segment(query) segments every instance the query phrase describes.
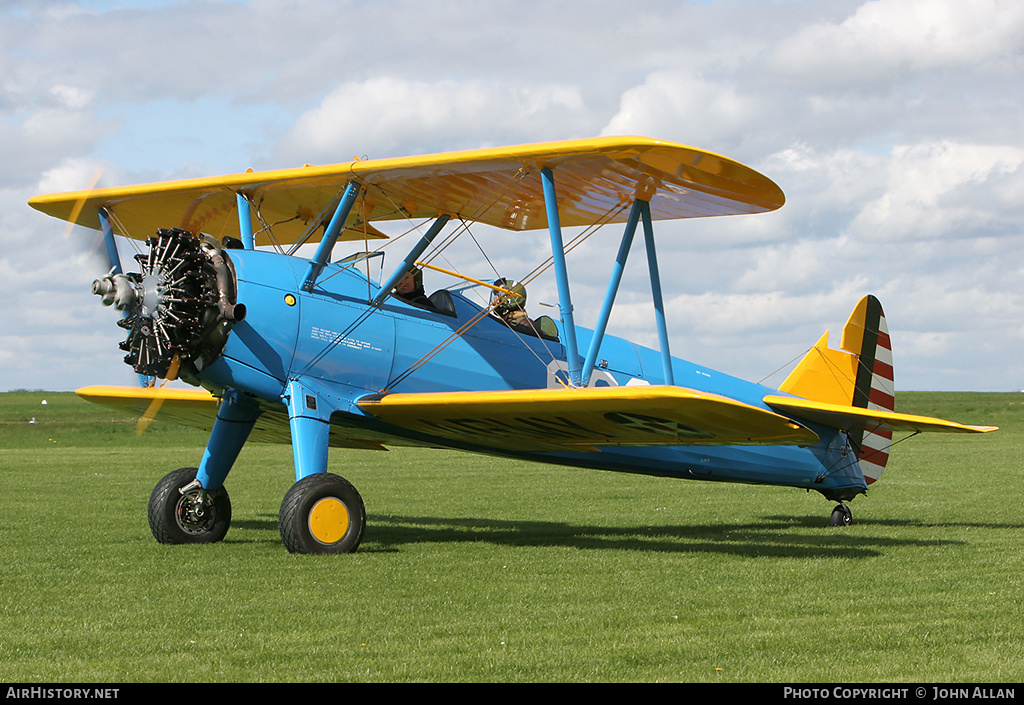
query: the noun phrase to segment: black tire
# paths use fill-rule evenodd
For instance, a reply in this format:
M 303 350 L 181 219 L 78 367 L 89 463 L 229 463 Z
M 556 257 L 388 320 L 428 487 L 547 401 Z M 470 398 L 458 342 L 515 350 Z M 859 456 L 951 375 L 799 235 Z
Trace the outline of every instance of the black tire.
M 226 490 L 222 489 L 206 493 L 213 504 L 200 508 L 196 501 L 201 490 L 197 489 L 181 494 L 180 489 L 195 479 L 198 468 L 182 468 L 167 474 L 156 486 L 149 501 L 148 515 L 151 531 L 158 542 L 166 544 L 181 544 L 214 543 L 222 540 L 229 529 L 231 517 L 231 504 Z
M 324 472 L 310 475 L 295 483 L 284 497 L 279 514 L 279 530 L 285 546 L 291 553 L 316 554 L 329 554 L 350 553 L 356 550 L 362 538 L 366 522 L 363 502 L 358 492 L 349 482 L 340 476 Z
M 849 508 L 844 504 L 839 504 L 834 509 L 831 515 L 831 526 L 848 526 L 852 524 L 852 514 Z

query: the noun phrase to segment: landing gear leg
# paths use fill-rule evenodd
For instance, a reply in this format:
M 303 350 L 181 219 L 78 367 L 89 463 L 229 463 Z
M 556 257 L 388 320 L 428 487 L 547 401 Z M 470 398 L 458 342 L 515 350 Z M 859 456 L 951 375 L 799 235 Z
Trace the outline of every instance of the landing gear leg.
M 366 522 L 364 503 L 356 489 L 344 478 L 327 472 L 331 414 L 333 409 L 329 401 L 295 379 L 288 384 L 287 398 L 296 482 L 284 497 L 279 514 L 279 530 L 284 544 L 291 553 L 326 554 L 349 553 L 355 551 L 362 538 Z
M 831 517 L 831 526 L 848 526 L 852 524 L 852 514 L 848 506 L 844 502 L 839 502 L 833 510 Z
M 231 517 L 231 504 L 223 483 L 260 413 L 259 408 L 253 401 L 229 390 L 225 392 L 201 463 L 199 468 L 183 468 L 169 473 L 158 483 L 151 496 L 148 511 L 150 527 L 157 541 L 164 544 L 213 543 L 223 539 L 229 528 Z

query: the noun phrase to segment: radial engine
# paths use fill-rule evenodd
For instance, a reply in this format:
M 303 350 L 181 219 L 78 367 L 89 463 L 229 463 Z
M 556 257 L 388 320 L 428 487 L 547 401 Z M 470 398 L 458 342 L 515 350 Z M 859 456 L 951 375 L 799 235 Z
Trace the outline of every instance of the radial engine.
M 117 324 L 128 331 L 127 337 L 119 346 L 127 353 L 123 360 L 140 375 L 170 379 L 179 378 L 193 385 L 199 385 L 198 374 L 220 356 L 233 325 L 245 318 L 245 305 L 236 303 L 237 282 L 232 262 L 216 240 L 206 235 L 197 236 L 183 229 L 159 229 L 155 237 L 148 238 L 149 253 L 134 256 L 142 271 L 127 273 L 111 273 L 93 282 L 92 292 L 102 298 L 102 303 L 124 312 L 124 318 Z

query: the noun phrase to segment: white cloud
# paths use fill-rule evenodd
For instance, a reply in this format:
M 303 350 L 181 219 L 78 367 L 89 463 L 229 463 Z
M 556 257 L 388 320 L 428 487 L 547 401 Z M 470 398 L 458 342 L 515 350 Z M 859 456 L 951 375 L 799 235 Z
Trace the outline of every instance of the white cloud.
M 772 52 L 772 64 L 789 75 L 814 78 L 833 83 L 853 81 L 893 81 L 905 72 L 920 72 L 966 65 L 994 64 L 1001 68 L 1019 68 L 1019 56 L 1024 40 L 1024 4 L 1014 0 L 873 0 L 860 5 L 855 12 L 840 23 L 824 22 L 801 28 Z
M 66 186 L 82 188 L 89 177 L 91 165 L 84 161 L 70 161 L 46 174 L 37 189 L 0 190 L 0 235 L 3 245 L 0 255 L 0 273 L 5 299 L 0 328 L 0 390 L 21 388 L 69 389 L 89 383 L 102 383 L 106 380 L 124 380 L 120 358 L 116 346 L 124 337 L 109 309 L 103 309 L 89 292 L 91 281 L 106 269 L 94 250 L 96 233 L 82 228 L 69 229 L 66 224 L 31 210 L 25 203 L 28 197 L 51 187 L 61 190 Z
M 81 158 L 69 158 L 62 161 L 57 165 L 43 172 L 34 189 L 39 193 L 49 193 L 78 190 L 94 187 L 98 185 L 104 169 L 93 160 Z
M 737 143 L 742 134 L 763 117 L 763 107 L 757 97 L 748 93 L 742 94 L 733 86 L 723 82 L 714 82 L 682 70 L 657 71 L 647 76 L 643 84 L 629 89 L 623 94 L 618 111 L 603 129 L 602 134 L 634 134 L 664 136 L 685 135 L 695 146 L 714 143 Z
M 94 98 L 94 91 L 78 87 L 61 84 L 57 84 L 50 89 L 50 94 L 58 100 L 61 105 L 71 110 L 81 110 L 91 106 Z
M 108 127 L 86 112 L 56 108 L 46 108 L 34 111 L 0 131 L 0 151 L 3 155 L 4 166 L 0 171 L 0 186 L 24 185 L 35 180 L 40 172 L 52 168 L 67 157 L 84 155 L 93 147 Z
M 897 147 L 893 150 L 885 179 L 887 188 L 883 195 L 866 203 L 851 224 L 850 232 L 855 237 L 866 240 L 929 239 L 972 236 L 980 232 L 1024 232 L 1024 168 L 1024 149 L 1011 146 L 943 142 Z
M 349 160 L 353 149 L 370 150 L 369 157 L 392 156 L 400 149 L 416 152 L 429 151 L 432 145 L 445 144 L 452 149 L 488 146 L 497 134 L 503 138 L 539 140 L 573 136 L 571 126 L 579 122 L 584 114 L 584 106 L 579 90 L 571 86 L 511 84 L 499 81 L 457 81 L 448 79 L 430 83 L 389 77 L 383 77 L 342 84 L 334 89 L 318 106 L 301 114 L 279 147 L 279 154 L 292 155 L 291 159 L 316 159 L 332 162 Z

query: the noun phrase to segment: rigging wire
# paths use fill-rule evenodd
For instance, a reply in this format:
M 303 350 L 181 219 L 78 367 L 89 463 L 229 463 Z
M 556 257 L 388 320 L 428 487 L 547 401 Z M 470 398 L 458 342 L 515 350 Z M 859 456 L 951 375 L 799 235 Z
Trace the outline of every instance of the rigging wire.
M 811 348 L 806 349 L 787 362 L 777 368 L 759 380 L 757 383 L 762 385 L 769 379 L 794 363 L 807 355 L 816 346 L 812 346 Z
M 534 170 L 530 167 L 521 167 L 507 182 L 504 188 L 498 192 L 469 216 L 459 214 L 460 226 L 449 234 L 424 258 L 425 263 L 440 257 L 450 264 L 443 255 L 444 251 L 463 234 L 467 232 L 496 277 L 501 275 L 470 227 L 468 222 L 474 222 L 501 200 L 510 191 Z M 498 297 L 439 344 L 386 384 L 382 392 L 392 388 L 436 356 L 459 338 L 474 325 L 492 312 L 502 299 Z M 623 211 L 629 205 L 623 202 L 608 209 L 604 215 L 570 240 L 564 251 L 569 253 Z M 322 350 L 303 368 L 304 373 L 324 358 L 367 318 L 374 309 L 369 309 L 366 313 L 359 316 L 324 346 Z M 524 283 L 530 283 L 553 265 L 554 257 L 550 256 L 523 279 Z M 393 213 L 405 213 L 407 218 L 411 221 L 408 211 L 397 204 L 387 191 L 378 185 L 373 185 L 376 191 L 394 207 Z M 377 252 L 396 242 L 406 235 L 421 228 L 423 224 L 414 224 L 411 228 L 397 237 L 383 243 L 372 252 Z M 547 363 L 519 332 L 512 330 L 545 368 Z M 288 254 L 292 254 L 311 237 L 311 229 L 289 250 Z M 543 338 L 538 338 L 553 361 L 555 356 Z M 314 221 L 321 224 L 330 206 L 334 204 L 337 198 L 322 211 L 320 218 Z M 364 236 L 364 251 L 368 251 L 368 240 Z M 360 196 L 365 202 L 366 194 L 365 188 Z M 339 272 L 334 272 L 326 278 L 334 276 Z
M 835 460 L 824 472 L 819 475 L 820 478 L 826 478 L 840 471 L 850 467 L 860 459 L 860 448 L 853 448 L 853 443 L 851 442 L 853 460 L 849 463 L 843 464 L 848 458 L 848 456 L 843 456 Z M 891 449 L 896 445 L 911 439 L 921 434 L 921 431 L 914 431 L 906 436 L 897 440 L 892 440 L 883 448 L 875 449 L 871 449 L 872 455 L 888 454 Z M 875 433 L 877 436 L 877 431 L 869 431 L 865 430 L 864 433 Z
M 328 341 L 324 348 L 307 363 L 300 374 L 304 374 L 327 355 L 372 314 L 376 312 L 376 308 L 370 308 L 361 314 L 341 332 Z M 462 327 L 448 341 L 444 342 L 415 365 L 413 369 L 417 369 L 429 359 L 433 357 L 456 338 L 460 336 L 463 328 L 467 329 L 489 311 L 485 309 L 468 323 Z M 482 213 L 491 208 L 494 203 L 529 172 L 525 168 L 519 170 L 510 180 L 506 188 L 479 209 L 476 213 Z M 395 207 L 395 212 L 408 213 L 405 209 L 398 206 L 382 187 L 376 186 L 377 190 Z M 401 238 L 394 238 L 382 244 L 380 249 L 395 242 Z M 416 224 L 403 235 L 420 228 L 422 224 Z M 403 379 L 414 370 L 411 369 L 402 375 Z M 294 246 L 292 252 L 296 251 Z
M 502 300 L 502 296 L 489 304 L 466 324 L 460 328 L 391 381 L 379 393 L 384 393 L 399 383 L 434 357 L 492 311 Z M 574 237 L 564 249 L 567 254 L 582 243 L 625 210 L 626 204 L 621 203 L 608 209 L 602 217 Z M 553 265 L 554 257 L 550 256 L 522 280 L 524 284 L 532 282 Z M 471 230 L 467 221 L 460 219 L 462 224 L 458 232 L 469 232 L 471 238 L 481 252 L 496 275 L 501 276 L 488 257 Z M 510 328 L 520 341 L 546 369 L 548 364 L 520 332 Z M 552 361 L 557 358 L 544 338 L 537 337 Z M 435 257 L 440 253 L 434 252 L 424 262 Z M 448 247 L 449 241 L 443 247 Z

